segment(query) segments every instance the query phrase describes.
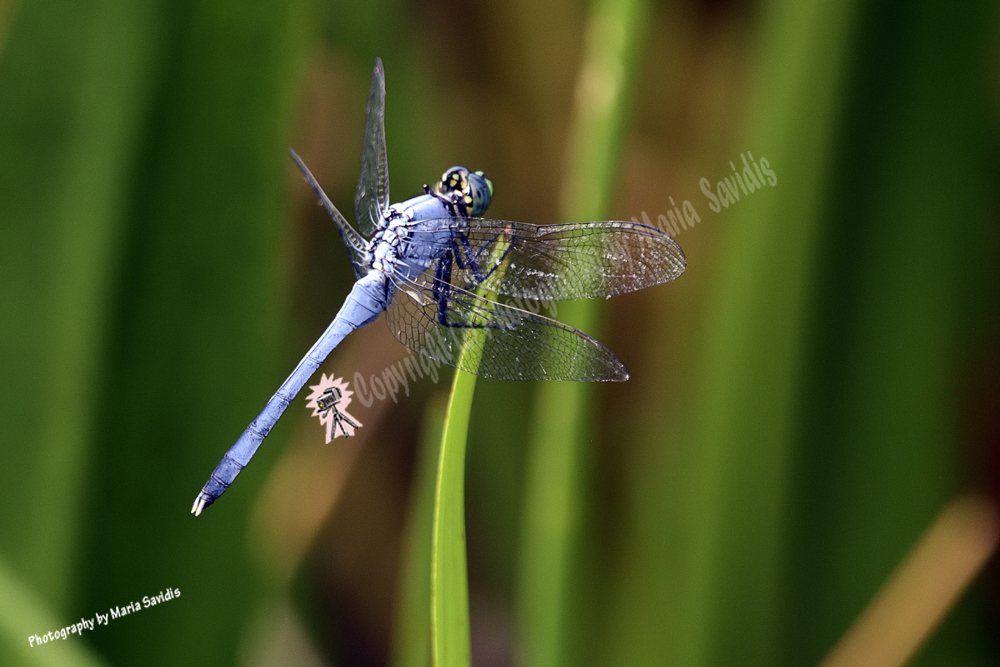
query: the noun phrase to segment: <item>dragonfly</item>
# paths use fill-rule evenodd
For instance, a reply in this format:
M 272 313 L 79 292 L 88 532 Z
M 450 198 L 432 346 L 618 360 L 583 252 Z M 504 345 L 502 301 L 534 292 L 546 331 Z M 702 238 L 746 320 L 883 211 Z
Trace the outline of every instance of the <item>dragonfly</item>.
M 291 401 L 344 337 L 376 320 L 382 312 L 393 335 L 408 348 L 433 360 L 486 378 L 517 380 L 626 381 L 630 375 L 622 362 L 596 339 L 564 323 L 486 297 L 492 295 L 539 301 L 560 301 L 613 296 L 672 281 L 682 274 L 687 264 L 680 246 L 666 233 L 650 225 L 622 221 L 543 225 L 482 218 L 493 197 L 493 182 L 482 173 L 457 166 L 448 169 L 434 186 L 424 186 L 423 194 L 391 206 L 384 125 L 385 82 L 382 61 L 377 58 L 370 86 L 359 182 L 354 201 L 356 231 L 338 211 L 299 156 L 290 148 L 290 155 L 336 227 L 347 250 L 356 280 L 337 316 L 222 459 L 195 500 L 191 513 L 198 515 L 221 496 L 248 463 Z M 478 354 L 463 354 L 464 347 L 473 347 Z

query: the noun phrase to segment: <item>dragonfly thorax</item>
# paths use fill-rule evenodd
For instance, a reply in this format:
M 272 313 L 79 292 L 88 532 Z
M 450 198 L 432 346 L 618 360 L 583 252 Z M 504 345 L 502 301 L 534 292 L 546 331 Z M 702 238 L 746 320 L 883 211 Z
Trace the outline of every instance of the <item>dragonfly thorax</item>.
M 386 274 L 392 271 L 402 251 L 402 245 L 409 235 L 408 229 L 404 226 L 407 220 L 398 216 L 398 212 L 393 211 L 385 225 L 379 228 L 371 239 L 372 255 L 371 267 Z

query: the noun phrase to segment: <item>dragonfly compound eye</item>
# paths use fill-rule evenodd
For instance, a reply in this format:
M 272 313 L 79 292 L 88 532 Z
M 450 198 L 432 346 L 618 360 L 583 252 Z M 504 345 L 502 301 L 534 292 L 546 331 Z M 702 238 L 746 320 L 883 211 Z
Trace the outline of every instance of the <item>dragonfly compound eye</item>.
M 441 180 L 438 186 L 439 191 L 446 193 L 454 192 L 463 193 L 467 186 L 467 179 L 469 172 L 465 167 L 456 166 L 449 169 L 442 175 Z
M 491 181 L 484 176 L 483 172 L 471 172 L 463 167 L 457 166 L 451 168 L 445 172 L 436 188 L 440 194 L 455 195 L 454 201 L 460 202 L 470 216 L 480 216 L 487 208 L 491 200 L 493 187 Z
M 482 171 L 468 174 L 468 183 L 467 198 L 471 197 L 472 202 L 471 205 L 467 204 L 471 216 L 480 216 L 485 212 L 491 201 L 493 190 L 493 185 L 491 180 L 486 178 Z

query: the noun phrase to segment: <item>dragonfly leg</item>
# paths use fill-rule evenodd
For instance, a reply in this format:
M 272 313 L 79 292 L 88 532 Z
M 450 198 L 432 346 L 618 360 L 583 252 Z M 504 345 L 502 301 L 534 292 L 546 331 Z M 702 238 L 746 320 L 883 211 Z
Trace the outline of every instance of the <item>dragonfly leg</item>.
M 453 250 L 448 250 L 435 264 L 434 278 L 432 290 L 432 295 L 434 299 L 438 304 L 438 319 L 443 322 L 445 314 L 448 288 L 450 286 L 451 270 L 451 265 L 453 257 Z
M 504 261 L 514 246 L 513 241 L 509 242 L 508 246 L 499 260 L 495 262 L 488 272 L 484 274 L 477 260 L 488 248 L 494 244 L 499 236 L 506 231 L 500 231 L 491 239 L 481 247 L 478 253 L 474 253 L 465 234 L 459 234 L 463 248 L 458 248 L 456 240 L 456 246 L 454 254 L 456 263 L 463 269 L 470 267 L 478 284 L 483 282 L 495 273 L 495 272 Z M 461 260 L 463 249 L 464 249 L 466 260 Z
M 451 328 L 470 329 L 503 329 L 503 326 L 495 323 L 475 324 L 449 322 L 447 316 L 451 292 L 450 285 L 453 251 L 449 250 L 436 262 L 434 285 L 432 293 L 438 305 L 437 314 L 438 322 L 443 326 Z
M 443 203 L 449 210 L 453 216 L 463 218 L 468 217 L 469 213 L 460 195 L 456 191 L 449 194 L 440 193 L 437 189 L 425 184 L 423 187 L 425 193 L 434 197 Z
M 478 285 L 490 277 L 503 262 L 513 246 L 513 239 L 503 255 L 485 275 L 479 266 L 477 259 L 494 244 L 501 235 L 507 233 L 507 228 L 496 233 L 493 238 L 483 244 L 478 253 L 474 253 L 465 234 L 459 234 L 462 245 L 461 249 L 456 243 L 453 258 L 462 270 L 470 266 Z M 443 194 L 425 184 L 424 192 L 437 198 L 451 211 L 454 216 L 463 218 L 468 217 L 468 211 L 460 196 L 456 193 L 451 193 L 451 197 Z M 463 262 L 462 253 L 463 248 L 467 259 Z

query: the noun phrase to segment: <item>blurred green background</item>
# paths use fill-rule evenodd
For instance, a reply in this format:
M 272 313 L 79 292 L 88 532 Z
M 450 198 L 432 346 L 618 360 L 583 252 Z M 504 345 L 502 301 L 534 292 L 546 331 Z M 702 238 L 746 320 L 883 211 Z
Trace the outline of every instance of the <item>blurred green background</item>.
M 452 371 L 410 384 L 408 395 L 349 408 L 364 425 L 355 439 L 323 444 L 323 430 L 298 398 L 227 496 L 197 520 L 187 512 L 221 456 L 339 309 L 353 279 L 345 251 L 285 152 L 293 146 L 349 219 L 358 171 L 368 81 L 376 55 L 385 62 L 387 142 L 394 202 L 413 195 L 454 163 L 485 170 L 497 187 L 490 216 L 541 223 L 562 221 L 578 210 L 606 219 L 652 219 L 689 200 L 701 222 L 676 234 L 689 266 L 678 282 L 610 300 L 588 314 L 560 303 L 557 316 L 598 336 L 630 367 L 629 383 L 587 388 L 579 414 L 561 415 L 557 388 L 482 380 L 477 385 L 468 442 L 466 492 L 472 659 L 473 665 L 805 665 L 818 663 L 851 624 L 943 506 L 962 491 L 995 492 L 1000 478 L 1000 9 L 995 2 L 722 1 L 648 2 L 339 3 L 316 0 L 0 0 L 0 665 L 430 665 L 429 512 L 443 407 Z M 988 567 L 918 656 L 918 665 L 1000 664 L 997 572 Z M 625 57 L 609 63 L 622 94 L 601 152 L 610 168 L 606 190 L 578 190 L 586 171 L 586 119 L 596 86 L 585 56 L 596 32 L 624 44 Z M 380 322 L 347 338 L 321 369 L 336 376 L 369 378 L 408 355 Z M 27 639 L 171 588 L 181 597 L 55 644 L 29 649 Z M 777 181 L 716 212 L 702 191 L 739 170 L 747 153 L 772 167 Z M 563 451 L 545 446 L 559 432 L 569 434 Z M 620 8 L 630 20 L 603 25 Z

